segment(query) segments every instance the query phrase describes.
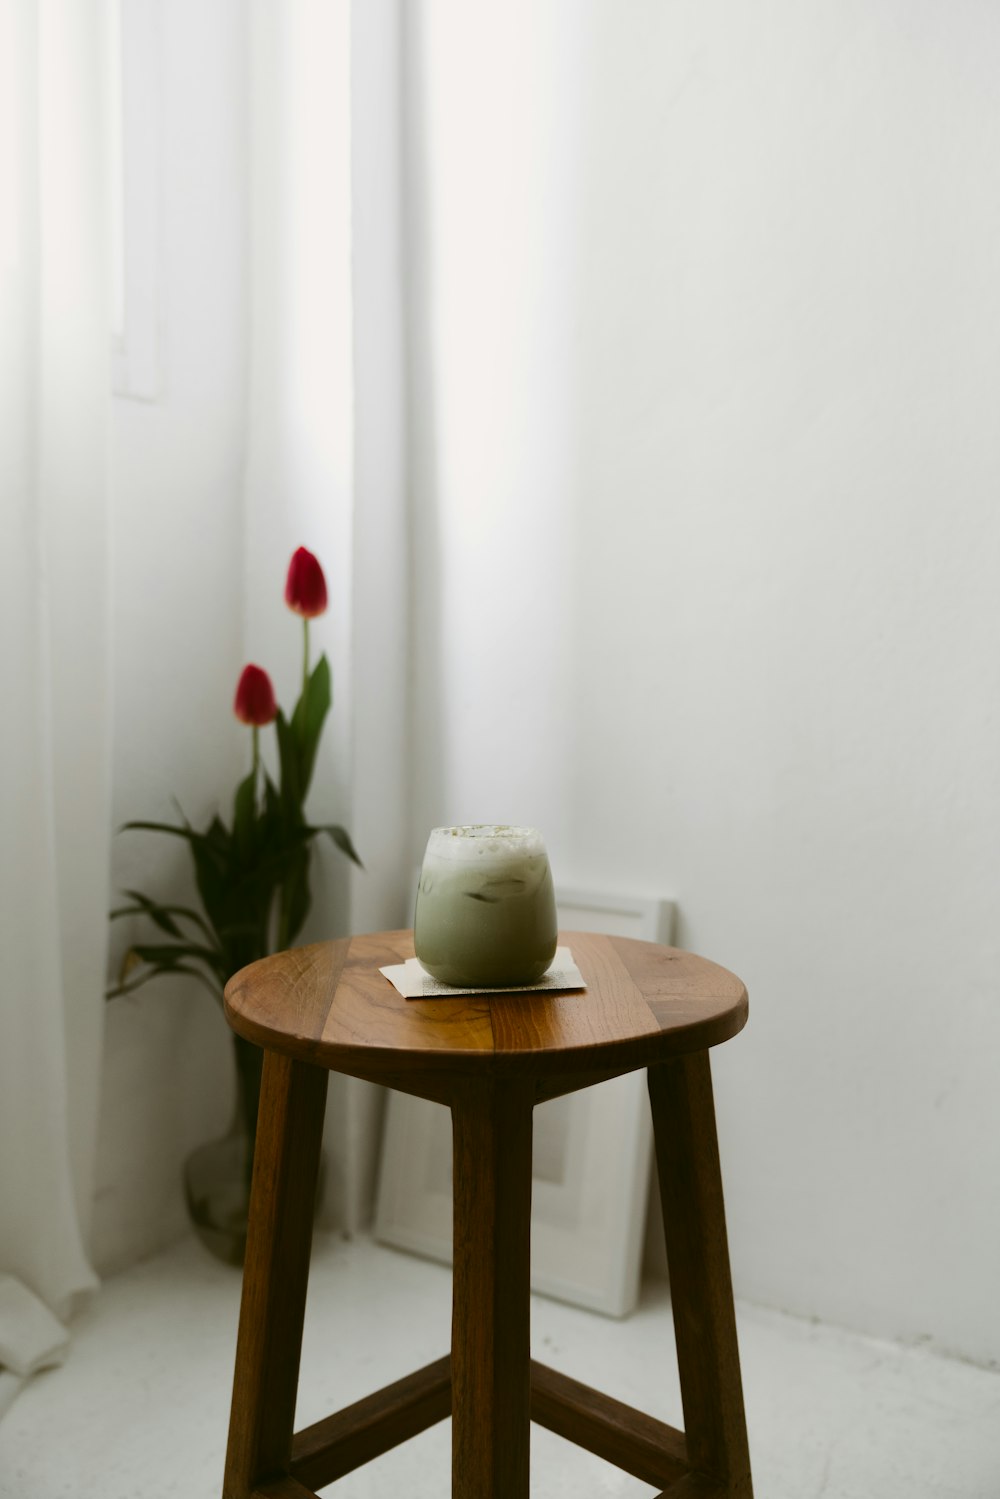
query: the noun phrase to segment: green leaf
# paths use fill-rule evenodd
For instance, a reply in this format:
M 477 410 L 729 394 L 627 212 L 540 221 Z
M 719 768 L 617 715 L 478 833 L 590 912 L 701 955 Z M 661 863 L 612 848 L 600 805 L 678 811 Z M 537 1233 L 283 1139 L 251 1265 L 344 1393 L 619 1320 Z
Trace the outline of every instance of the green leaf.
M 233 839 L 237 847 L 245 851 L 249 846 L 253 830 L 253 825 L 256 808 L 256 770 L 251 770 L 237 788 L 234 799 L 233 816 Z
M 141 967 L 143 960 L 130 948 L 123 953 L 118 975 L 119 985 L 124 987 L 130 973 L 137 967 Z
M 232 858 L 231 837 L 219 820 L 215 819 L 207 836 L 190 845 L 194 862 L 196 884 L 204 907 L 212 926 L 218 931 L 220 918 L 225 911 L 231 879 L 230 867 Z
M 232 840 L 231 835 L 217 813 L 213 818 L 205 837 L 207 843 L 219 856 L 225 856 L 230 848 Z
M 180 975 L 194 978 L 207 988 L 214 998 L 221 1003 L 222 995 L 221 987 L 211 982 L 201 970 L 179 965 L 164 967 L 156 965 L 133 982 L 123 983 L 105 991 L 105 998 L 109 1000 L 134 993 L 155 977 Z
M 179 943 L 177 944 L 134 944 L 130 951 L 144 962 L 162 968 L 172 968 L 185 959 L 189 959 L 202 962 L 215 973 L 220 973 L 220 954 L 217 950 L 200 946 L 196 944 Z
M 170 918 L 177 916 L 195 923 L 208 939 L 212 941 L 212 931 L 199 913 L 191 907 L 174 904 L 164 904 L 157 902 L 135 890 L 124 890 L 124 894 L 137 903 L 135 906 L 118 908 L 110 913 L 110 919 L 114 920 L 127 915 L 146 914 L 163 930 L 174 936 L 181 937 L 183 933 Z
M 158 831 L 183 838 L 193 845 L 210 844 L 209 836 L 201 834 L 189 826 L 178 826 L 155 821 L 135 820 L 124 823 L 119 831 L 134 830 L 143 830 Z
M 300 758 L 296 736 L 280 708 L 275 723 L 278 743 L 281 799 L 284 813 L 301 816 L 302 791 L 301 787 Z
M 178 908 L 162 907 L 146 899 L 141 899 L 140 903 L 115 909 L 110 912 L 110 920 L 132 915 L 146 915 L 163 931 L 174 937 L 181 938 L 182 934 L 181 930 L 171 917 Z
M 326 656 L 322 655 L 309 677 L 297 702 L 290 725 L 298 756 L 298 784 L 300 789 L 299 806 L 305 800 L 311 780 L 318 746 L 324 722 L 332 702 L 332 688 L 330 668 Z
M 194 862 L 197 888 L 210 921 L 215 925 L 216 912 L 225 893 L 226 857 L 230 836 L 217 816 L 206 834 L 201 834 L 188 825 L 180 826 L 144 820 L 136 820 L 125 824 L 123 830 L 141 830 L 158 831 L 182 838 L 188 842 Z
M 294 849 L 281 885 L 279 903 L 278 949 L 282 950 L 292 945 L 303 925 L 311 905 L 311 896 L 309 886 L 309 850 L 305 844 Z
M 269 775 L 265 771 L 265 814 L 270 824 L 280 819 L 281 804 L 279 791 Z
M 351 839 L 346 829 L 339 825 L 322 825 L 310 830 L 314 832 L 325 832 L 340 850 L 345 854 L 360 868 L 364 868 L 363 864 L 354 847 Z

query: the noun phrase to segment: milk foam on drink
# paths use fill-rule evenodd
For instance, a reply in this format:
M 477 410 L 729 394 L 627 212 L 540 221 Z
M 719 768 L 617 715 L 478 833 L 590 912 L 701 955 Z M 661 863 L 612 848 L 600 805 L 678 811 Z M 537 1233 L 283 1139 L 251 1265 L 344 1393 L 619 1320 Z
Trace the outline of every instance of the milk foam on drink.
M 461 987 L 534 984 L 546 971 L 556 953 L 557 929 L 554 889 L 544 841 L 537 829 L 491 824 L 434 829 L 430 834 L 418 889 L 415 918 L 415 949 L 417 958 L 435 979 Z

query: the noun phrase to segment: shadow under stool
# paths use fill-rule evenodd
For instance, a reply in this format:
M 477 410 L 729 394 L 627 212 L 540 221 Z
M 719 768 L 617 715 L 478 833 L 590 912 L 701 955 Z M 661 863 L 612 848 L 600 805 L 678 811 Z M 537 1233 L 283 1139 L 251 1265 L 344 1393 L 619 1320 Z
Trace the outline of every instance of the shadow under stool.
M 677 1499 L 750 1499 L 752 1494 L 708 1050 L 736 1034 L 747 1021 L 747 992 L 737 977 L 703 958 L 652 943 L 583 933 L 562 934 L 586 982 L 585 993 L 499 994 L 406 1002 L 378 971 L 414 955 L 411 932 L 352 937 L 279 954 L 246 967 L 228 983 L 225 1002 L 229 1025 L 265 1051 L 223 1499 L 302 1499 L 445 1417 L 451 1415 L 453 1499 L 528 1499 L 530 1421 L 535 1421 Z M 293 1430 L 314 1205 L 327 1082 L 331 1069 L 446 1104 L 452 1111 L 454 1147 L 453 1317 L 451 1354 L 298 1433 Z M 646 1067 L 667 1247 L 685 1431 L 678 1430 L 530 1359 L 529 1292 L 533 1105 L 640 1068 Z

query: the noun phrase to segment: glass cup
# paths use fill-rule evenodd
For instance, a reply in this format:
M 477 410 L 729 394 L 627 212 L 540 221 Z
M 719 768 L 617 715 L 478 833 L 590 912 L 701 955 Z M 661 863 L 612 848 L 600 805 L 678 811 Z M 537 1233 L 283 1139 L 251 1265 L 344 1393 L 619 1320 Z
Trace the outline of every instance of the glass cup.
M 554 889 L 545 844 L 537 829 L 489 824 L 432 829 L 428 842 L 417 893 L 414 930 L 416 956 L 430 975 L 442 982 L 461 987 L 510 987 L 533 984 L 548 970 L 556 950 L 557 925 Z

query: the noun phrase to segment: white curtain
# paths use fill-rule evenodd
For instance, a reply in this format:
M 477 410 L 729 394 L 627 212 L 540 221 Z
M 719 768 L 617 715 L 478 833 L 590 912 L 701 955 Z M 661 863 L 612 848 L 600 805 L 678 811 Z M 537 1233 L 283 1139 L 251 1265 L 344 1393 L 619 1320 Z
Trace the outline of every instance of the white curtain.
M 314 625 L 315 648 L 326 650 L 334 671 L 334 701 L 309 802 L 313 820 L 346 822 L 367 868 L 357 877 L 332 849 L 322 848 L 314 864 L 313 913 L 300 941 L 406 923 L 410 877 L 405 816 L 406 596 L 402 288 L 399 230 L 399 12 L 396 0 L 289 0 L 280 6 L 256 0 L 251 12 L 250 134 L 251 332 L 246 497 L 247 657 L 275 671 L 277 684 L 298 681 L 300 641 L 279 613 L 264 606 L 278 565 L 301 543 L 320 555 L 329 583 L 330 611 Z M 380 1138 L 381 1090 L 334 1074 L 329 1093 L 321 1222 L 352 1234 L 370 1221 Z
M 5 712 L 0 765 L 0 1367 L 0 1403 L 10 1396 L 16 1378 L 60 1359 L 73 1306 L 96 1284 L 85 1248 L 92 1178 L 102 1025 L 108 870 L 106 421 L 108 409 L 108 327 L 103 293 L 105 260 L 101 8 L 97 0 L 0 0 L 0 673 Z
M 97 1284 L 88 1258 L 109 897 L 109 592 L 106 430 L 109 408 L 104 102 L 103 0 L 0 0 L 0 686 L 6 708 L 0 774 L 0 1403 L 19 1375 L 60 1358 L 74 1305 Z M 349 14 L 348 0 L 291 0 L 280 8 L 257 0 L 250 9 L 251 342 L 245 495 L 246 655 L 272 669 L 287 701 L 299 671 L 297 635 L 272 602 L 288 555 L 301 542 L 323 557 L 332 605 L 313 633 L 334 664 L 335 703 L 314 785 L 313 815 L 349 825 L 367 868 L 356 880 L 331 848 L 314 886 L 314 936 L 406 923 L 410 874 L 406 847 L 404 710 L 406 613 L 397 59 L 399 15 L 396 0 L 372 0 Z M 378 1145 L 379 1100 L 362 1086 L 336 1079 L 328 1118 L 326 1221 L 353 1232 L 369 1217 Z M 175 239 L 159 245 L 168 269 L 187 201 L 178 177 L 167 200 Z M 130 468 L 135 505 L 162 502 L 136 459 Z M 139 1103 L 122 1095 L 114 1112 L 144 1140 Z M 177 1231 L 169 1214 L 158 1239 L 144 1232 L 136 1248 L 144 1254 Z M 174 49 L 163 87 L 182 89 L 182 54 Z M 156 472 L 155 408 L 143 426 Z M 115 1240 L 115 1261 L 128 1263 L 127 1223 Z M 105 1195 L 129 1194 L 129 1180 L 110 1180 Z M 351 98 L 352 69 L 363 79 L 362 94 Z

